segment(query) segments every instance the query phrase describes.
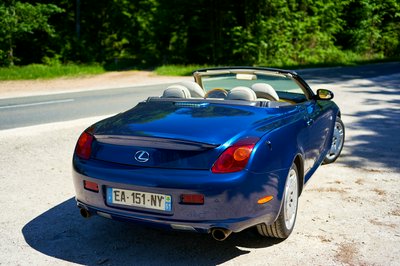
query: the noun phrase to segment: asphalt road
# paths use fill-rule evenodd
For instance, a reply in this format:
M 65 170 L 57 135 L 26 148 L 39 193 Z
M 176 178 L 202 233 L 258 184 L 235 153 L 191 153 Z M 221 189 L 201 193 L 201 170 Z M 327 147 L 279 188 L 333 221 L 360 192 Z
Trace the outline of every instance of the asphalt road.
M 161 94 L 166 85 L 160 84 L 156 85 L 100 90 L 78 92 L 16 98 L 0 99 L 0 130 L 54 122 L 66 121 L 94 116 L 111 115 L 127 110 L 135 106 L 139 101 L 143 101 L 149 96 L 156 96 Z M 316 86 L 321 85 L 326 85 L 333 82 L 338 82 L 354 79 L 368 79 L 380 76 L 389 76 L 400 72 L 400 62 L 395 62 L 378 65 L 369 65 L 354 67 L 336 67 L 332 68 L 297 70 L 302 77 Z
M 296 70 L 306 80 L 315 84 L 324 84 L 334 82 L 339 82 L 358 79 L 368 79 L 375 78 L 379 76 L 387 76 L 396 74 L 400 74 L 400 62 L 391 62 L 389 63 L 373 64 L 357 66 L 353 67 L 338 67 L 326 68 L 310 69 Z
M 148 96 L 158 96 L 167 85 L 157 85 L 99 90 L 36 96 L 0 99 L 0 130 L 61 121 L 66 121 L 95 116 L 110 115 L 130 109 L 140 101 L 146 100 Z

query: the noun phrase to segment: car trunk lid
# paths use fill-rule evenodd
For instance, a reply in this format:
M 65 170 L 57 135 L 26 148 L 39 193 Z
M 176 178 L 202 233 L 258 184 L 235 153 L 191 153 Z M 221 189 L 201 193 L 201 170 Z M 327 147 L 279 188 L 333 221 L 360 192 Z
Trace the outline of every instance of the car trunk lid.
M 104 120 L 94 125 L 94 152 L 93 157 L 100 160 L 129 165 L 147 167 L 186 169 L 210 169 L 220 154 L 226 147 L 222 145 L 241 136 L 245 136 L 250 132 L 254 133 L 254 128 L 262 120 L 275 117 L 280 113 L 266 108 L 257 108 L 250 106 L 235 106 L 223 104 L 207 104 L 203 103 L 197 104 L 177 105 L 172 102 L 141 103 L 134 108 L 126 112 Z
M 128 165 L 132 165 L 144 167 L 169 168 L 184 169 L 208 169 L 212 164 L 215 157 L 218 156 L 216 148 L 218 145 L 195 142 L 161 138 L 137 136 L 95 135 L 95 158 L 106 161 Z

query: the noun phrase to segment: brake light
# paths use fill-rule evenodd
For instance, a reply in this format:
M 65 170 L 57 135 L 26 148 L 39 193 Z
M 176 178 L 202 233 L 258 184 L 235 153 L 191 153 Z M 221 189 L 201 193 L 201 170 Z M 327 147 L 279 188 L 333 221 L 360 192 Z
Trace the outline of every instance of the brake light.
M 219 157 L 211 169 L 213 173 L 228 173 L 237 172 L 243 170 L 246 166 L 253 150 L 253 149 L 259 138 L 253 137 L 240 140 L 232 146 L 226 149 Z
M 85 131 L 85 132 L 82 133 L 78 140 L 76 148 L 76 155 L 82 159 L 86 159 L 86 160 L 90 158 L 92 149 L 93 136 Z

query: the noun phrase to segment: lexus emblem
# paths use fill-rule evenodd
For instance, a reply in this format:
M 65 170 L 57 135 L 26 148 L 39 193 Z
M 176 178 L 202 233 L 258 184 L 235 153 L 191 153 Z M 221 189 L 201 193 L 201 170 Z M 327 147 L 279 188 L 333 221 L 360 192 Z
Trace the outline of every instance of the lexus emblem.
M 140 150 L 136 152 L 134 157 L 136 161 L 143 163 L 147 162 L 150 158 L 150 156 L 148 152 Z

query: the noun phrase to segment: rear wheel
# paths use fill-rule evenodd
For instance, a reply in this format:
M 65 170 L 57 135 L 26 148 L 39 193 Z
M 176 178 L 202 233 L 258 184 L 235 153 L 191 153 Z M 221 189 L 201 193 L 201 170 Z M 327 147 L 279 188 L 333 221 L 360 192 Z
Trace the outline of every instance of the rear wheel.
M 285 186 L 283 198 L 283 203 L 278 217 L 276 221 L 271 225 L 261 224 L 257 225 L 257 229 L 260 235 L 268 237 L 281 238 L 286 238 L 290 235 L 293 230 L 295 224 L 297 213 L 299 189 L 298 182 L 298 171 L 296 166 L 294 162 L 289 171 Z
M 343 123 L 339 116 L 338 118 L 337 116 L 336 120 L 333 134 L 331 147 L 328 153 L 324 159 L 323 164 L 326 164 L 333 163 L 340 155 L 344 145 L 345 133 L 345 128 Z

